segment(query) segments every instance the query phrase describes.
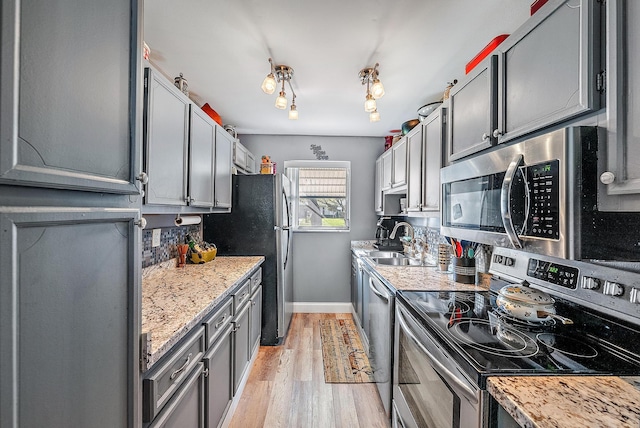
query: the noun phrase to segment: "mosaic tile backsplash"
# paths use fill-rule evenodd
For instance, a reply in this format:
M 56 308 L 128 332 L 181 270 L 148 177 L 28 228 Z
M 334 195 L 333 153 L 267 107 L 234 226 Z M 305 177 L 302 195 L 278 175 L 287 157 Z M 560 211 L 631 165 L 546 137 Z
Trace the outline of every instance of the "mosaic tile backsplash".
M 152 247 L 152 229 L 147 230 L 143 230 L 142 237 L 143 250 L 142 251 L 142 268 L 150 266 L 178 257 L 177 250 L 177 245 L 185 242 L 185 238 L 187 234 L 191 234 L 197 241 L 202 240 L 202 229 L 201 225 L 192 225 L 188 226 L 162 228 L 161 233 L 160 246 L 156 247 Z

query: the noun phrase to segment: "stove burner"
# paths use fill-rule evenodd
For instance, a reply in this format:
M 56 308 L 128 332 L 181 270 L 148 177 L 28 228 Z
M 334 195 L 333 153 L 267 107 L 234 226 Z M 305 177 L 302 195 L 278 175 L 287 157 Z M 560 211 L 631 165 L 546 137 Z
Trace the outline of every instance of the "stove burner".
M 583 342 L 566 336 L 549 333 L 540 333 L 536 335 L 538 341 L 551 351 L 557 351 L 568 356 L 584 358 L 594 358 L 598 356 L 598 351 L 589 345 Z
M 536 322 L 532 321 L 528 321 L 519 319 L 507 314 L 502 310 L 497 307 L 492 310 L 492 312 L 499 320 L 509 324 L 519 329 L 524 329 L 528 331 L 545 331 L 556 325 L 555 319 L 551 318 L 548 320 L 543 320 Z
M 458 321 L 451 327 L 448 330 L 453 337 L 471 347 L 492 355 L 521 358 L 527 358 L 536 354 L 539 350 L 537 343 L 527 335 L 505 325 L 500 325 L 496 328 L 492 322 L 482 319 L 472 318 Z
M 469 312 L 471 310 L 469 305 L 466 303 L 462 301 L 456 301 L 456 302 L 452 304 L 450 302 L 449 307 L 449 313 L 459 310 L 461 314 L 465 314 Z

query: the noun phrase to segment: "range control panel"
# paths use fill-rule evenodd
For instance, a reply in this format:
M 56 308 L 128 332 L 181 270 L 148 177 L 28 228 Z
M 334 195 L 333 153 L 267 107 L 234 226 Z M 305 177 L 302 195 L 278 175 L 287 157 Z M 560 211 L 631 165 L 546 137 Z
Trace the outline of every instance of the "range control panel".
M 562 265 L 547 261 L 530 258 L 529 261 L 527 271 L 527 275 L 556 285 L 571 289 L 576 289 L 578 284 L 579 272 L 577 268 Z

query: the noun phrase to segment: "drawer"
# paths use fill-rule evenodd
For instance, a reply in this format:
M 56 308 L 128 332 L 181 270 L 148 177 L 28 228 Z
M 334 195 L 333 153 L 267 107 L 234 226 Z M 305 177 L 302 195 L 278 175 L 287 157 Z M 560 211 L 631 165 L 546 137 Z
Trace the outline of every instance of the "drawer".
M 205 391 L 205 382 L 204 365 L 201 361 L 184 381 L 178 390 L 166 405 L 148 428 L 166 428 L 170 427 L 191 428 L 199 428 L 204 426 L 204 409 L 201 403 L 204 401 Z
M 250 298 L 251 279 L 247 279 L 239 289 L 233 294 L 234 310 L 234 314 L 237 314 L 241 310 L 243 306 L 247 304 Z
M 188 338 L 177 345 L 165 356 L 158 367 L 153 368 L 143 380 L 143 422 L 151 422 L 179 388 L 188 375 L 201 360 L 206 349 L 205 330 L 204 326 L 194 328 Z
M 254 272 L 250 279 L 251 281 L 251 292 L 252 292 L 261 284 L 262 280 L 262 268 L 257 268 L 259 269 L 255 272 Z
M 206 329 L 207 345 L 208 350 L 214 343 L 217 338 L 230 322 L 233 315 L 233 298 L 228 298 L 221 307 L 215 310 L 213 314 L 207 317 L 203 323 Z

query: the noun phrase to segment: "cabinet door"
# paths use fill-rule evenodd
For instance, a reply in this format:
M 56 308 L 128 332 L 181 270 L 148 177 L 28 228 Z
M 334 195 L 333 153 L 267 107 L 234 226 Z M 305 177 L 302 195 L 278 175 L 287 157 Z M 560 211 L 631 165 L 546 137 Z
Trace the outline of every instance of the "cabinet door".
M 393 177 L 392 178 L 393 163 L 392 154 L 393 156 L 392 150 L 389 150 L 383 154 L 381 158 L 382 166 L 382 178 L 381 187 L 382 191 L 391 189 L 392 185 L 392 181 Z
M 232 183 L 231 171 L 232 161 L 232 138 L 223 128 L 216 126 L 215 164 L 214 199 L 214 206 L 217 208 L 231 208 L 232 204 Z
M 139 24 L 142 2 L 124 0 L 102 1 L 53 0 L 44 2 L 25 2 L 6 0 L 0 7 L 1 32 L 0 101 L 0 182 L 9 184 L 127 194 L 138 194 L 135 179 L 140 170 L 138 95 L 141 91 L 140 50 L 141 42 Z
M 423 194 L 422 211 L 426 211 L 439 212 L 440 202 L 440 170 L 443 166 L 442 151 L 444 144 L 445 128 L 446 108 L 440 107 L 431 114 L 425 121 L 423 125 L 424 142 L 423 157 Z
M 247 152 L 243 145 L 237 140 L 235 140 L 233 148 L 233 161 L 236 166 L 242 170 L 245 171 L 247 167 Z
M 256 168 L 255 157 L 253 153 L 249 152 L 247 152 L 246 157 L 247 161 L 247 165 L 246 169 L 248 173 L 252 174 L 256 172 Z
M 0 410 L 3 426 L 46 427 L 139 427 L 140 371 L 139 367 L 140 285 L 140 229 L 133 224 L 139 217 L 139 210 L 119 209 L 2 207 L 0 211 L 0 376 Z
M 406 137 L 408 163 L 407 178 L 407 211 L 420 211 L 423 203 L 422 175 L 423 141 L 423 123 L 416 126 Z
M 213 121 L 203 112 L 192 104 L 191 107 L 191 119 L 190 132 L 191 134 L 189 160 L 189 205 L 201 207 L 213 207 L 213 201 L 214 166 L 215 136 L 215 126 Z
M 497 55 L 492 55 L 479 64 L 464 80 L 453 87 L 450 93 L 450 104 L 448 124 L 448 147 L 447 157 L 448 161 L 453 161 L 477 152 L 491 146 L 494 141 L 492 135 L 497 119 Z
M 499 121 L 496 133 L 499 144 L 514 138 L 600 107 L 600 96 L 595 76 L 600 70 L 600 55 L 595 48 L 600 46 L 600 4 L 590 0 L 552 1 L 532 17 L 500 46 L 500 73 Z
M 611 173 L 602 176 L 601 181 L 608 184 L 601 184 L 599 191 L 599 209 L 611 211 L 640 211 L 640 122 L 638 118 L 640 114 L 640 46 L 637 41 L 640 40 L 640 3 L 635 1 L 607 2 L 607 93 L 608 129 L 604 171 Z
M 186 175 L 187 167 L 189 100 L 174 86 L 156 72 L 147 67 L 145 77 L 145 163 L 149 181 L 146 187 L 145 202 L 149 204 L 178 205 L 186 205 Z
M 383 181 L 382 172 L 382 158 L 377 158 L 375 165 L 374 190 L 374 199 L 375 211 L 380 214 L 383 210 L 382 179 Z
M 204 382 L 204 364 L 200 362 L 185 380 L 180 389 L 159 415 L 149 426 L 149 428 L 204 428 Z
M 204 357 L 204 362 L 208 372 L 206 380 L 206 422 L 205 426 L 208 428 L 218 428 L 225 417 L 231 404 L 233 396 L 232 373 L 233 366 L 232 339 L 232 326 L 229 324 Z
M 398 187 L 406 184 L 407 176 L 407 138 L 405 137 L 392 146 L 393 158 L 392 183 L 392 187 Z
M 244 374 L 247 369 L 250 358 L 250 353 L 249 336 L 250 332 L 249 313 L 250 305 L 246 305 L 236 316 L 234 322 L 234 396 L 237 391 L 241 380 Z
M 252 295 L 250 302 L 250 359 L 258 349 L 260 343 L 262 320 L 262 286 L 259 286 Z

